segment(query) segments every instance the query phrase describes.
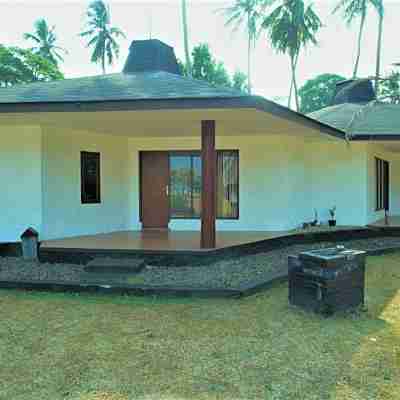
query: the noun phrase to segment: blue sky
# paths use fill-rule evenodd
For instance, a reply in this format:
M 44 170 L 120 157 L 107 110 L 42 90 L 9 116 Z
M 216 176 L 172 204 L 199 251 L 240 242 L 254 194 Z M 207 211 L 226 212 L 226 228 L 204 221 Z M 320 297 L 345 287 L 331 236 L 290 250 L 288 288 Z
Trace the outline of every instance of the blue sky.
M 29 43 L 22 39 L 23 32 L 32 31 L 34 20 L 44 16 L 56 29 L 59 39 L 59 44 L 69 50 L 62 68 L 67 78 L 100 74 L 100 66 L 90 63 L 90 52 L 78 34 L 84 27 L 87 1 L 57 0 L 0 0 L 1 29 L 0 34 L 0 44 L 29 47 Z M 112 23 L 123 29 L 128 39 L 122 41 L 120 59 L 107 71 L 112 72 L 121 72 L 131 40 L 148 38 L 151 30 L 152 37 L 162 40 L 175 48 L 177 56 L 184 59 L 179 0 L 150 1 L 121 0 L 110 0 Z M 298 80 L 300 85 L 309 79 L 319 74 L 328 72 L 341 74 L 347 77 L 352 74 L 358 24 L 348 29 L 344 24 L 340 16 L 330 14 L 337 1 L 327 0 L 316 0 L 313 5 L 325 25 L 318 36 L 319 45 L 306 50 L 299 61 Z M 223 61 L 230 72 L 240 69 L 245 72 L 247 67 L 245 33 L 241 30 L 233 34 L 230 28 L 224 26 L 224 17 L 214 11 L 231 4 L 225 1 L 211 1 L 195 0 L 188 2 L 188 15 L 190 27 L 190 45 L 193 46 L 201 42 L 208 42 L 215 57 Z M 252 58 L 253 67 L 252 71 L 254 92 L 271 99 L 287 96 L 290 82 L 290 71 L 287 56 L 276 54 L 266 39 L 262 37 L 258 42 Z M 386 10 L 383 44 L 383 71 L 391 71 L 390 64 L 400 60 L 400 49 L 398 45 L 400 18 L 400 0 L 385 0 Z M 360 68 L 360 76 L 373 75 L 375 68 L 377 29 L 377 20 L 375 12 L 371 8 L 366 24 Z

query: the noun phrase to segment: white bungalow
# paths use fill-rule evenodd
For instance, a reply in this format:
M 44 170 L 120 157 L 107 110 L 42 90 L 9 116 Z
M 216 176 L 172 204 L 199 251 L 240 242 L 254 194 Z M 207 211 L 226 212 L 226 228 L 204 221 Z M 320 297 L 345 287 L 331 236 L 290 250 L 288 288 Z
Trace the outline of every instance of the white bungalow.
M 315 209 L 321 222 L 328 221 L 328 208 L 337 206 L 337 225 L 364 226 L 384 218 L 385 208 L 392 215 L 400 214 L 400 117 L 399 107 L 379 104 L 364 106 L 375 98 L 368 81 L 346 82 L 338 90 L 334 105 L 309 116 L 302 115 L 258 96 L 252 96 L 229 89 L 213 87 L 204 82 L 181 76 L 172 48 L 156 39 L 132 42 L 123 73 L 23 85 L 0 89 L 0 242 L 16 242 L 28 226 L 35 228 L 46 245 L 61 243 L 53 240 L 69 238 L 71 246 L 86 247 L 89 235 L 99 235 L 96 245 L 105 248 L 115 239 L 119 248 L 130 248 L 128 237 L 143 238 L 147 231 L 150 239 L 146 245 L 150 249 L 177 247 L 211 249 L 225 244 L 264 238 L 271 232 L 288 231 L 313 219 Z

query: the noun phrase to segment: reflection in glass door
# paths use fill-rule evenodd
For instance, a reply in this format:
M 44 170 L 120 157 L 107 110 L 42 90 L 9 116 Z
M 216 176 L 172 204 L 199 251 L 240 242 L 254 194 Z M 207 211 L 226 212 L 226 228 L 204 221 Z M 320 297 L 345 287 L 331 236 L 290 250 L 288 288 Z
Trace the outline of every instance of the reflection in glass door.
M 201 158 L 199 154 L 193 154 L 177 153 L 170 155 L 170 189 L 169 193 L 170 199 L 170 214 L 171 218 L 199 218 L 201 213 Z

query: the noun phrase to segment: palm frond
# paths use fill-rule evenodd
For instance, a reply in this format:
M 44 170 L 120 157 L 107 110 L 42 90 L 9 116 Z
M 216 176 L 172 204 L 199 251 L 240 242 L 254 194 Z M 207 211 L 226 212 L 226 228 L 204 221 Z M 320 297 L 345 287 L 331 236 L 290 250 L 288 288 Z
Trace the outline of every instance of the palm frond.
M 104 57 L 105 51 L 105 41 L 100 39 L 94 43 L 95 45 L 95 47 L 91 57 L 91 61 L 95 63 L 98 63 Z
M 341 0 L 334 9 L 332 13 L 336 13 L 340 11 L 342 12 L 343 17 L 345 21 L 348 26 L 352 23 L 354 19 L 361 17 L 364 14 L 366 14 L 369 5 L 381 0 Z
M 117 27 L 113 27 L 109 29 L 110 36 L 115 35 L 116 37 L 120 37 L 120 36 L 124 38 L 126 38 L 126 36 L 124 32 L 118 28 Z
M 78 34 L 79 36 L 83 37 L 87 36 L 92 35 L 96 32 L 95 31 L 94 29 L 90 29 L 90 30 L 85 31 Z
M 124 33 L 120 28 L 110 26 L 111 16 L 110 7 L 102 0 L 95 0 L 90 3 L 86 14 L 88 18 L 86 25 L 86 30 L 80 33 L 79 36 L 84 37 L 89 37 L 89 40 L 85 47 L 94 47 L 91 57 L 91 61 L 96 63 L 101 62 L 102 66 L 105 66 L 105 57 L 107 60 L 108 64 L 112 64 L 115 58 L 117 58 L 119 54 L 119 46 L 114 37 L 116 38 L 121 37 L 126 38 Z
M 23 36 L 24 39 L 27 40 L 32 40 L 36 42 L 37 43 L 41 43 L 40 38 L 39 38 L 33 34 L 28 33 L 24 33 Z
M 112 42 L 108 41 L 105 48 L 108 61 L 108 63 L 110 66 L 113 62 L 113 60 L 114 54 L 111 45 L 111 43 Z
M 100 41 L 99 36 L 100 35 L 97 35 L 95 36 L 91 39 L 89 41 L 86 45 L 86 47 L 90 47 L 94 45 L 97 45 L 97 41 L 98 42 Z

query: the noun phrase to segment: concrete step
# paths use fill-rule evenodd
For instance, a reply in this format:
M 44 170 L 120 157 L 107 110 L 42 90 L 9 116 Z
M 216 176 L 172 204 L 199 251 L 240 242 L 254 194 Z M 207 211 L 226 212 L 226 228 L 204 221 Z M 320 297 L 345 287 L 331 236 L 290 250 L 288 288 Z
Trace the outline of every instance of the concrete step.
M 105 273 L 138 273 L 145 267 L 145 263 L 143 259 L 129 258 L 95 258 L 86 265 L 85 270 L 86 272 Z

